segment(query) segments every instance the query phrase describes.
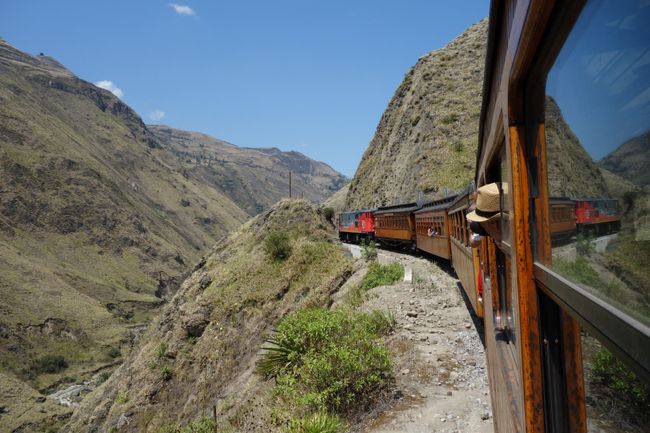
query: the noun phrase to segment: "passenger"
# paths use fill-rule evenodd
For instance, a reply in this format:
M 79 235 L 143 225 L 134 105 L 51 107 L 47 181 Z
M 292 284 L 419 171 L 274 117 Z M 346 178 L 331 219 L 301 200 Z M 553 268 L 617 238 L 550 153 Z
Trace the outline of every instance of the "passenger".
M 501 239 L 500 221 L 503 215 L 504 205 L 503 206 L 504 199 L 508 192 L 507 183 L 491 183 L 478 188 L 476 198 L 476 206 L 474 211 L 468 213 L 466 217 L 470 224 L 471 231 L 481 236 L 489 236 L 499 243 Z

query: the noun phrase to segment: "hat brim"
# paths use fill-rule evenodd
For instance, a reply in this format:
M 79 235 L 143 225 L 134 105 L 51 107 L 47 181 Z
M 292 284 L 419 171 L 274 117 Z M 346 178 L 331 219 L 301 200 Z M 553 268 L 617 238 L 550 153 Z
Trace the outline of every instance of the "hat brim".
M 490 217 L 486 217 L 478 215 L 475 210 L 467 214 L 466 217 L 468 220 L 480 223 L 491 221 L 500 218 L 501 214 L 502 213 L 498 212 L 494 215 Z

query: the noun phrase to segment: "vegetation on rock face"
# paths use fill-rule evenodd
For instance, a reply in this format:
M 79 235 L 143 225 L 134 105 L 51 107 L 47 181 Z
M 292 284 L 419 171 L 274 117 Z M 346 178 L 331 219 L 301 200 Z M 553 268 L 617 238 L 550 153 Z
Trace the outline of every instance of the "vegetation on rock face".
M 332 415 L 325 412 L 318 412 L 310 415 L 292 420 L 287 433 L 339 433 L 344 431 L 344 424 L 337 415 Z
M 388 352 L 379 339 L 393 328 L 390 319 L 378 312 L 370 314 L 358 313 L 348 310 L 328 310 L 320 308 L 302 310 L 288 316 L 280 322 L 258 366 L 258 371 L 265 376 L 275 378 L 277 393 L 295 403 L 316 412 L 331 411 L 342 413 L 360 407 L 370 399 L 374 392 L 383 386 L 391 374 L 391 363 Z
M 164 307 L 162 313 L 142 338 L 143 345 L 137 354 L 127 358 L 124 363 L 102 386 L 99 391 L 86 397 L 63 432 L 75 432 L 82 429 L 110 430 L 124 413 L 129 413 L 130 424 L 121 428 L 126 432 L 154 431 L 165 425 L 172 425 L 210 413 L 215 402 L 219 402 L 217 409 L 220 428 L 243 432 L 278 432 L 287 426 L 273 423 L 273 394 L 270 384 L 258 375 L 250 375 L 261 347 L 275 325 L 284 317 L 302 309 L 325 306 L 352 271 L 352 262 L 336 244 L 331 242 L 333 231 L 317 208 L 301 200 L 283 200 L 270 210 L 251 220 L 230 236 L 216 245 L 212 253 L 199 263 L 171 302 Z M 273 232 L 286 232 L 291 242 L 292 253 L 283 260 L 268 260 L 263 241 Z M 166 381 L 161 370 L 166 365 L 172 375 Z M 193 401 L 180 412 L 177 401 Z M 128 401 L 119 403 L 116 396 L 128 394 Z M 96 407 L 106 407 L 98 417 Z M 212 284 L 202 284 L 209 279 Z
M 483 19 L 445 46 L 422 57 L 406 75 L 388 105 L 350 185 L 344 208 L 349 209 L 369 208 L 377 206 L 417 200 L 423 195 L 430 197 L 442 196 L 445 190 L 462 190 L 472 181 L 474 172 L 481 101 L 483 74 L 487 35 L 487 19 Z
M 331 207 L 324 207 L 323 209 L 323 213 L 325 217 L 328 221 L 333 222 L 333 219 L 335 214 L 335 210 Z
M 28 370 L 28 374 L 55 373 L 59 372 L 67 368 L 68 364 L 62 355 L 45 355 L 31 362 Z
M 376 245 L 374 240 L 366 239 L 361 242 L 361 254 L 363 258 L 367 261 L 377 260 L 377 250 Z
M 292 248 L 291 247 L 291 240 L 287 232 L 272 232 L 264 239 L 264 250 L 268 258 L 272 260 L 283 260 L 287 258 L 291 255 Z
M 594 356 L 592 371 L 594 378 L 617 393 L 622 398 L 640 408 L 646 408 L 650 402 L 650 389 L 642 382 L 622 362 L 618 360 L 606 348 L 601 348 Z
M 369 264 L 367 273 L 364 276 L 361 282 L 360 287 L 364 290 L 368 290 L 375 287 L 393 284 L 401 280 L 404 276 L 404 269 L 402 265 L 398 263 L 393 263 L 386 265 L 382 265 L 372 260 Z

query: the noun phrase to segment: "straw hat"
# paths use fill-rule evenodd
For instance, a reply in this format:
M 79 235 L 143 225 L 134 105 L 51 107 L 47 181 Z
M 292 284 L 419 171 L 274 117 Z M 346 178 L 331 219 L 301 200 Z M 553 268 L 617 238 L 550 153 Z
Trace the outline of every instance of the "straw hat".
M 501 189 L 497 183 L 491 183 L 480 187 L 477 191 L 476 206 L 475 210 L 467 214 L 466 218 L 471 221 L 482 223 L 500 218 L 501 214 L 501 204 L 500 189 L 504 195 L 507 194 L 507 183 L 501 183 Z

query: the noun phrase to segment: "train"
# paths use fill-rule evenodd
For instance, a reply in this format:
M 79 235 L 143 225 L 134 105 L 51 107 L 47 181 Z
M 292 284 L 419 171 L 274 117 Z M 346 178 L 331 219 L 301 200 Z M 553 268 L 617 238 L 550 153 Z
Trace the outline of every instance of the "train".
M 369 209 L 353 210 L 343 212 L 337 215 L 337 229 L 340 241 L 358 243 L 365 241 L 374 241 L 383 246 L 421 252 L 449 261 L 457 275 L 466 294 L 477 316 L 483 317 L 482 286 L 480 279 L 479 248 L 470 246 L 471 233 L 466 217 L 473 201 L 473 187 L 469 187 L 460 193 L 439 199 L 421 203 L 413 202 Z M 573 240 L 578 234 L 603 235 L 617 232 L 620 228 L 621 216 L 617 200 L 610 198 L 587 198 L 573 199 L 565 197 L 551 197 L 549 201 L 550 213 L 550 232 L 554 239 Z

